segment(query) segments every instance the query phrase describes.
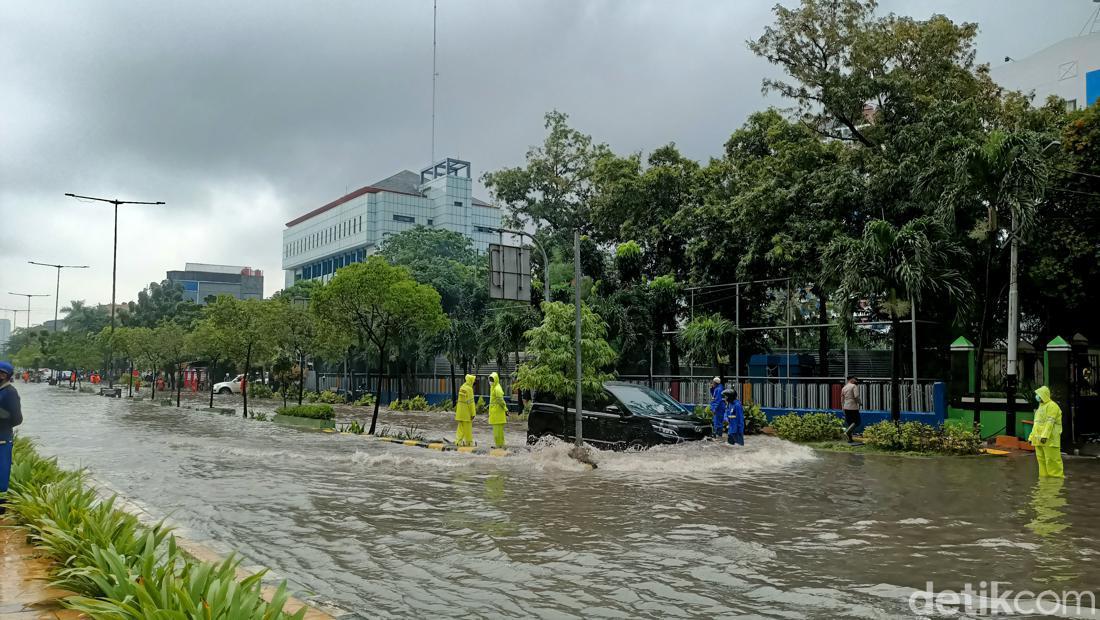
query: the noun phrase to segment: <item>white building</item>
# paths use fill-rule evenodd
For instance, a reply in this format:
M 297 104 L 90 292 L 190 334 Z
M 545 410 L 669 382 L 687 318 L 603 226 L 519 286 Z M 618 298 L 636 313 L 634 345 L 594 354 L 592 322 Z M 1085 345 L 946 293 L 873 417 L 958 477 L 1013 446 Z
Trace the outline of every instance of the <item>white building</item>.
M 990 73 L 995 82 L 1005 88 L 1035 94 L 1035 104 L 1041 105 L 1049 95 L 1054 95 L 1064 99 L 1070 109 L 1084 108 L 1095 102 L 1100 95 L 1100 32 L 1064 40 L 1026 57 L 1009 59 L 1003 64 L 991 68 Z
M 3 317 L 0 321 L 0 351 L 5 352 L 6 355 L 10 356 L 10 352 L 6 351 L 7 344 L 11 336 L 11 321 Z
M 348 264 L 362 261 L 381 247 L 386 237 L 418 226 L 435 227 L 457 232 L 469 237 L 479 252 L 486 252 L 489 244 L 497 240 L 501 219 L 499 208 L 473 197 L 470 162 L 447 158 L 424 169 L 419 174 L 406 170 L 355 191 L 286 223 L 283 233 L 282 266 L 286 274 L 286 287 L 301 279 L 329 279 L 336 270 Z

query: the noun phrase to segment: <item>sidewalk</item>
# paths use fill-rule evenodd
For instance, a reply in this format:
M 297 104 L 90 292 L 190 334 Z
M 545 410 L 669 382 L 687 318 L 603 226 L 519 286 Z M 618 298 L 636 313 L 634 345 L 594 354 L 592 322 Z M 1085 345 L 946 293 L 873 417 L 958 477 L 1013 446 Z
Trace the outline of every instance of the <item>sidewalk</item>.
M 48 561 L 38 557 L 36 550 L 25 542 L 25 530 L 8 527 L 13 523 L 0 518 L 0 620 L 75 620 L 84 616 L 76 612 L 63 609 L 57 600 L 73 593 L 48 587 Z

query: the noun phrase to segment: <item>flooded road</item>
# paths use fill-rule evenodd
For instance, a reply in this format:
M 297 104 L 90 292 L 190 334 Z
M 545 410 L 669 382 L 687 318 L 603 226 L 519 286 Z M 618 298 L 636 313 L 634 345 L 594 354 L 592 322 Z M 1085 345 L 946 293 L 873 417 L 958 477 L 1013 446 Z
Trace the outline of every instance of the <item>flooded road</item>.
M 252 420 L 83 395 L 45 386 L 20 384 L 26 420 L 21 432 L 68 467 L 80 466 L 156 514 L 172 516 L 189 537 L 237 549 L 251 562 L 270 567 L 309 593 L 366 617 L 686 618 L 691 617 L 911 617 L 907 597 L 931 580 L 942 591 L 997 580 L 1016 590 L 1100 590 L 1100 462 L 1068 460 L 1065 485 L 1036 485 L 1034 463 L 1020 458 L 922 459 L 819 453 L 769 437 L 749 437 L 743 450 L 712 444 L 660 448 L 637 454 L 598 454 L 599 470 L 585 471 L 566 457 L 566 445 L 543 446 L 505 458 L 444 453 L 374 442 L 361 437 L 304 432 Z M 415 418 L 431 439 L 451 432 L 446 414 Z M 517 424 L 508 439 L 523 441 Z

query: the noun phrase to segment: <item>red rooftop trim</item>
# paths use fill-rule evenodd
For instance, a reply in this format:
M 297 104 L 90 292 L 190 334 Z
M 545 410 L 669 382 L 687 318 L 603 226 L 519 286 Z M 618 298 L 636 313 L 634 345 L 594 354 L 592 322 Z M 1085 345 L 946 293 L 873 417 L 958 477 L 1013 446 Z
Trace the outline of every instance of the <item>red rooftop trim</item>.
M 340 198 L 290 221 L 284 225 L 288 228 L 303 222 L 313 217 L 354 199 L 362 196 L 366 194 L 370 194 L 384 192 L 422 197 L 422 194 L 416 194 L 383 189 L 372 186 L 366 186 L 348 194 Z

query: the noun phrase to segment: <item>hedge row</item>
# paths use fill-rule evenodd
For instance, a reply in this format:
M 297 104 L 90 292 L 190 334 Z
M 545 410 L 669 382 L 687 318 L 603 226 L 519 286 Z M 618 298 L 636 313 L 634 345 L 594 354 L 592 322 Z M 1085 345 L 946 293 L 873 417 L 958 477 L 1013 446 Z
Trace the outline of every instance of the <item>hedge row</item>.
M 315 419 L 330 420 L 334 419 L 335 415 L 333 407 L 327 404 L 306 404 L 293 406 L 281 407 L 275 410 L 277 415 Z
M 32 543 L 55 563 L 54 585 L 77 594 L 61 601 L 64 606 L 95 618 L 238 618 L 244 620 L 302 620 L 306 608 L 292 615 L 281 611 L 288 598 L 285 583 L 281 584 L 269 604 L 261 598 L 262 572 L 237 582 L 236 571 L 241 561 L 232 556 L 220 563 L 197 562 L 178 548 L 169 528 L 162 522 L 152 527 L 142 526 L 134 516 L 115 508 L 116 498 L 103 500 L 85 484 L 84 473 L 62 470 L 53 459 L 40 458 L 29 441 L 20 438 L 15 442 L 11 486 L 6 498 L 9 512 L 29 530 Z

